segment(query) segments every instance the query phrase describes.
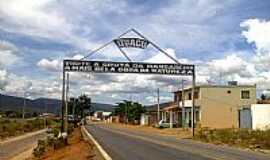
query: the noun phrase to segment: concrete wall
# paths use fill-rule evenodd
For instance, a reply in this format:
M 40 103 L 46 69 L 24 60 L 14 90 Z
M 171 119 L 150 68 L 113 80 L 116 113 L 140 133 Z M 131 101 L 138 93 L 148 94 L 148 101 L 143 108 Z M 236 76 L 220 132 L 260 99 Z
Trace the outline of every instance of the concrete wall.
M 140 125 L 149 125 L 149 124 L 148 121 L 149 123 L 148 117 L 149 119 L 149 116 L 143 113 L 142 115 L 141 113 Z
M 253 104 L 256 103 L 256 86 L 244 87 L 236 87 L 238 86 L 233 87 L 227 86 L 229 87 L 204 87 L 200 88 L 200 97 L 198 105 L 200 105 L 201 109 L 201 122 L 200 122 L 202 127 L 219 128 L 238 128 L 239 124 L 238 115 L 238 110 L 244 107 L 250 107 L 252 103 Z M 250 99 L 241 99 L 241 90 L 249 90 L 250 92 Z
M 270 104 L 253 104 L 251 107 L 252 124 L 252 129 L 258 129 L 263 130 L 270 129 Z

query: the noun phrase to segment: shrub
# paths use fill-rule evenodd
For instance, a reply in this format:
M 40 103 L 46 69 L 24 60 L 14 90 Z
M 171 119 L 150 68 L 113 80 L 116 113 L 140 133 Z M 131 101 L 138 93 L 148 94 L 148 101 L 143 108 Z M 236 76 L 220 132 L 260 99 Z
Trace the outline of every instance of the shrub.
M 195 139 L 198 139 L 206 142 L 219 143 L 234 145 L 251 148 L 253 149 L 255 148 L 259 148 L 270 149 L 270 130 L 264 131 L 257 130 L 239 129 L 215 129 L 203 128 L 199 130 L 198 130 L 195 136 Z
M 34 148 L 33 153 L 34 156 L 36 157 L 40 157 L 45 153 L 46 145 L 46 140 L 38 140 L 38 144 L 36 148 Z
M 56 137 L 58 136 L 60 132 L 59 129 L 55 128 L 53 128 L 52 132 L 55 138 Z
M 17 130 L 19 126 L 19 124 L 12 122 L 13 123 L 5 124 L 5 128 L 6 132 L 10 133 L 9 134 L 9 136 L 15 136 L 18 130 Z

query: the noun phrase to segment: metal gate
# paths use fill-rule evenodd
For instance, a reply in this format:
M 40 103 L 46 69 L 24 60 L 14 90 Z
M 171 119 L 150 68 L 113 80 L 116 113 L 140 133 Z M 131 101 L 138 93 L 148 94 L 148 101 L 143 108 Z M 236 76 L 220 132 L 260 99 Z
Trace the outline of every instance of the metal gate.
M 252 119 L 251 112 L 250 108 L 244 108 L 240 110 L 239 111 L 239 128 L 244 128 L 251 129 L 252 127 Z

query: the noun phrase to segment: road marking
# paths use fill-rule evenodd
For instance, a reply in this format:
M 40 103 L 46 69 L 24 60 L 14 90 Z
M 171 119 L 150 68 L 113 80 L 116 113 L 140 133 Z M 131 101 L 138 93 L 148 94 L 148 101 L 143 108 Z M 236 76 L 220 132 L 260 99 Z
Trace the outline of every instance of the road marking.
M 82 126 L 82 129 L 90 139 L 95 144 L 99 151 L 101 153 L 105 160 L 112 160 L 112 159 L 107 153 L 101 146 L 94 138 L 86 129 L 85 126 Z
M 124 135 L 130 137 L 136 138 L 139 139 L 153 143 L 164 146 L 173 148 L 179 150 L 188 152 L 194 154 L 194 153 L 202 156 L 208 158 L 218 160 L 228 160 L 228 157 L 225 155 L 218 155 L 211 153 L 202 151 L 194 150 L 195 149 L 191 150 L 189 149 L 191 148 L 182 146 L 180 150 L 179 146 L 164 142 L 159 141 L 157 140 L 149 139 L 149 138 L 137 135 L 133 135 L 126 133 L 122 131 L 116 130 L 110 129 L 112 128 L 107 128 L 103 126 L 98 126 L 101 128 L 108 131 Z M 235 160 L 231 158 L 230 158 L 230 160 Z

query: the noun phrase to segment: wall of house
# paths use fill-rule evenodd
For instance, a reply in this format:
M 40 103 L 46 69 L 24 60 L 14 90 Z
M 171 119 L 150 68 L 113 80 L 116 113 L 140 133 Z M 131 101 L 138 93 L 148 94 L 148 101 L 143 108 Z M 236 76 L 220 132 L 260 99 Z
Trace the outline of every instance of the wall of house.
M 256 129 L 265 130 L 270 129 L 270 104 L 253 104 L 251 107 L 252 124 L 252 129 Z
M 200 88 L 200 96 L 201 118 L 201 122 L 200 122 L 202 127 L 219 128 L 230 128 L 235 127 L 236 129 L 239 125 L 238 118 L 238 110 L 244 107 L 250 107 L 252 103 L 253 104 L 256 103 L 256 86 L 252 87 L 212 87 Z M 241 99 L 241 90 L 249 90 L 250 92 L 250 99 Z
M 157 120 L 157 112 L 151 112 L 149 113 L 148 114 L 148 125 L 152 126 L 153 125 L 157 124 L 158 123 Z
M 142 115 L 141 113 L 140 125 L 149 125 L 149 115 L 143 113 Z

